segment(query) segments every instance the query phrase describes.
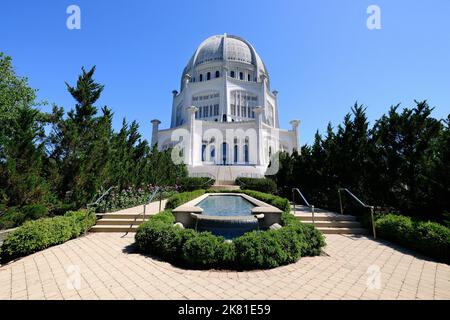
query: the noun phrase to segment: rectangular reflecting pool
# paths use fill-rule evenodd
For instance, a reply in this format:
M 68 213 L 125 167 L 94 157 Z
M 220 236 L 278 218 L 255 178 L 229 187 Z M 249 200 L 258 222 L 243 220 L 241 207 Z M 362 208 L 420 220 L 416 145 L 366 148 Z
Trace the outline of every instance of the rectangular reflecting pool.
M 256 206 L 249 201 L 243 197 L 239 195 L 211 195 L 210 195 L 198 203 L 197 206 L 203 209 L 203 215 L 212 216 L 241 216 L 252 215 L 252 209 Z

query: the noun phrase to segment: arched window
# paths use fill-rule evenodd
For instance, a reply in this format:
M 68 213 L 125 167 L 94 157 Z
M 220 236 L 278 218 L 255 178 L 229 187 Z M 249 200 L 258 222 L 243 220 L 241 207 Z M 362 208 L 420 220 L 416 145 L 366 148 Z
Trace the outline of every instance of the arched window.
M 200 82 L 204 81 L 203 80 L 203 74 L 200 74 L 199 79 Z
M 239 74 L 239 78 L 240 80 L 244 80 L 244 76 L 243 72 L 240 72 Z
M 249 73 L 247 76 L 247 81 L 251 82 L 249 81 L 251 81 L 251 76 Z
M 249 149 L 248 144 L 245 144 L 244 147 L 244 161 L 247 165 L 249 162 Z
M 235 73 L 236 72 L 232 71 L 231 70 L 230 75 L 232 78 L 235 78 Z
M 225 165 L 227 164 L 227 156 L 228 146 L 226 142 L 223 142 L 222 145 L 222 164 Z
M 206 146 L 204 143 L 202 146 L 202 153 L 201 155 L 203 163 L 205 160 L 205 156 L 206 156 L 205 154 Z
M 220 77 L 220 72 L 218 71 L 215 72 L 215 77 L 218 78 Z
M 227 115 L 225 114 L 223 114 L 222 122 L 223 120 L 223 122 L 227 122 Z
M 209 71 L 207 74 L 207 79 L 205 80 L 210 80 L 211 78 L 211 74 Z
M 236 143 L 234 146 L 234 163 L 238 163 L 238 146 Z
M 212 146 L 211 147 L 210 154 L 210 158 L 213 163 L 215 160 L 215 149 L 214 145 Z

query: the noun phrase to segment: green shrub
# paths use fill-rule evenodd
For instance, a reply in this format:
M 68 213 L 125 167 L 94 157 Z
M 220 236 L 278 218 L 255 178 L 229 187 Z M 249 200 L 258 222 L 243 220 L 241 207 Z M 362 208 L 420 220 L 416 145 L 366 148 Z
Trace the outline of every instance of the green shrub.
M 269 203 L 283 210 L 282 221 L 284 227 L 278 230 L 258 231 L 249 232 L 229 242 L 208 232 L 199 233 L 193 230 L 180 228 L 174 226 L 175 219 L 170 209 L 204 194 L 205 190 L 199 190 L 192 192 L 181 193 L 170 198 L 166 206 L 167 210 L 154 216 L 144 223 L 140 225 L 135 237 L 135 246 L 138 252 L 154 254 L 167 260 L 198 268 L 219 268 L 242 269 L 272 268 L 294 262 L 303 256 L 319 255 L 325 243 L 323 235 L 311 225 L 302 224 L 299 220 L 290 213 L 290 205 L 287 199 L 255 191 L 243 190 L 238 191 Z
M 184 243 L 182 251 L 183 251 L 183 258 L 188 264 L 203 268 L 216 266 L 223 263 L 222 262 L 223 257 L 221 256 L 222 250 L 222 245 L 224 242 L 224 238 L 215 236 L 208 232 L 201 232 L 203 233 L 198 233 L 193 237 L 189 239 Z
M 95 222 L 95 216 L 91 211 L 84 210 L 76 212 L 70 212 L 65 215 L 52 218 L 47 218 L 26 222 L 7 236 L 2 245 L 0 251 L 0 258 L 3 263 L 44 249 L 54 245 L 60 244 L 68 240 L 76 237 L 90 228 Z
M 75 211 L 79 208 L 74 203 L 64 204 L 65 203 L 61 204 L 55 205 L 49 208 L 49 212 L 51 216 L 58 216 L 63 215 L 68 212 L 71 211 Z
M 404 245 L 409 243 L 412 236 L 414 227 L 412 221 L 410 217 L 389 214 L 384 216 L 376 221 L 376 225 L 377 233 L 379 237 L 399 243 Z
M 418 251 L 435 258 L 448 262 L 450 261 L 450 229 L 444 226 L 437 223 L 431 222 L 420 222 L 415 225 L 415 229 L 413 239 L 411 239 L 413 242 L 413 247 L 418 250 Z
M 283 211 L 283 212 L 290 213 L 291 209 L 290 203 L 288 199 L 270 194 L 265 193 L 257 191 L 249 190 L 243 190 L 243 193 L 262 201 L 267 203 Z
M 8 229 L 17 227 L 21 225 L 25 222 L 31 220 L 35 220 L 49 216 L 49 212 L 46 206 L 41 204 L 34 204 L 32 205 L 26 205 L 22 207 L 13 207 L 6 210 L 6 208 L 4 212 L 0 217 L 0 229 Z
M 236 251 L 236 264 L 244 269 L 265 268 L 275 268 L 288 262 L 288 254 L 284 251 L 282 246 L 276 235 L 276 231 L 270 230 L 265 232 L 257 231 L 249 232 L 234 240 Z
M 136 247 L 139 252 L 157 255 L 173 261 L 178 259 L 182 252 L 182 247 L 187 240 L 195 236 L 195 231 L 190 229 L 184 229 L 172 226 L 175 221 L 175 219 L 170 211 L 165 211 L 152 217 L 146 222 L 140 225 L 135 236 L 135 243 Z
M 30 205 L 22 206 L 21 210 L 25 216 L 27 220 L 36 220 L 42 218 L 47 217 L 49 212 L 46 206 L 41 204 L 34 204 Z
M 253 190 L 266 193 L 272 193 L 272 194 L 277 192 L 277 186 L 275 182 L 273 180 L 264 178 L 247 178 L 241 177 L 243 178 L 237 178 L 236 180 L 236 184 L 240 185 L 241 189 L 246 190 Z
M 410 217 L 390 214 L 376 220 L 376 228 L 378 236 L 381 238 L 395 242 L 417 251 L 433 258 L 446 262 L 450 262 L 450 229 L 444 226 L 434 222 L 413 221 Z
M 6 229 L 10 229 L 18 226 L 22 224 L 26 221 L 26 217 L 24 213 L 16 207 L 12 207 L 8 209 L 0 216 L 0 230 Z
M 170 197 L 167 201 L 166 205 L 166 209 L 173 209 L 200 196 L 204 194 L 205 190 L 201 189 L 200 190 L 196 190 L 191 192 L 188 192 L 178 193 Z
M 180 188 L 180 191 L 184 192 L 197 190 L 200 189 L 207 189 L 211 187 L 215 182 L 215 180 L 207 177 L 186 177 L 181 179 L 178 183 Z

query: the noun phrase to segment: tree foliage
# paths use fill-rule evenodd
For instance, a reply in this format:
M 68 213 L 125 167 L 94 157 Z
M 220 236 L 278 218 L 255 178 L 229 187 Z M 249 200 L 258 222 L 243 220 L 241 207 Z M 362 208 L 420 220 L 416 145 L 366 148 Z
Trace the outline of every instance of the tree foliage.
M 393 208 L 405 214 L 423 217 L 439 221 L 443 219 L 443 212 L 450 212 L 450 116 L 445 120 L 438 120 L 431 116 L 433 109 L 424 101 L 416 101 L 414 108 L 405 108 L 401 110 L 399 105 L 393 107 L 370 127 L 363 106 L 355 104 L 350 113 L 345 116 L 343 122 L 334 130 L 330 124 L 325 135 L 316 134 L 314 143 L 310 146 L 306 145 L 301 148 L 301 153 L 280 154 L 280 171 L 273 177 L 284 194 L 289 196 L 291 187 L 299 187 L 309 200 L 317 206 L 327 207 L 335 210 L 339 209 L 337 189 L 343 187 L 347 188 L 367 202 L 380 207 Z
M 171 160 L 171 150 L 159 151 L 155 145 L 152 149 L 139 132 L 139 125 L 134 121 L 129 123 L 124 119 L 120 130 L 117 132 L 112 129 L 113 112 L 106 106 L 98 107 L 98 102 L 105 87 L 94 80 L 95 67 L 88 70 L 82 69 L 75 85 L 66 84 L 68 92 L 75 100 L 75 105 L 66 113 L 62 107 L 54 105 L 52 112 L 45 114 L 36 108 L 40 103 L 36 102 L 36 91 L 29 86 L 27 80 L 16 75 L 11 63 L 11 58 L 0 53 L 0 201 L 3 207 L 24 206 L 28 204 L 39 203 L 55 207 L 73 203 L 77 207 L 84 206 L 103 190 L 111 186 L 116 186 L 120 189 L 153 185 L 162 185 L 175 184 L 188 174 L 184 165 L 175 165 Z

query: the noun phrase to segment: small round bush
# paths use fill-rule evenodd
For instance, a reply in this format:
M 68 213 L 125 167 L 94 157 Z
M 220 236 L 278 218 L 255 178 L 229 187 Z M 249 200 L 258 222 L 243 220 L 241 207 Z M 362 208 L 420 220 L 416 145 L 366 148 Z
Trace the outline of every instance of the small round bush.
M 224 242 L 224 238 L 215 236 L 208 232 L 202 232 L 191 238 L 187 240 L 183 246 L 182 253 L 184 260 L 190 264 L 201 267 L 211 267 L 217 265 L 222 259 L 221 252 L 222 254 L 222 245 Z
M 244 269 L 263 268 L 274 268 L 280 266 L 288 261 L 288 256 L 272 230 L 264 232 L 260 231 L 255 231 L 247 233 L 236 239 L 234 242 L 236 250 L 236 260 L 238 265 Z
M 413 246 L 419 251 L 426 254 L 439 259 L 443 259 L 445 261 L 450 261 L 450 229 L 446 227 L 433 222 L 420 222 L 416 224 L 414 235 L 414 239 Z
M 376 228 L 379 236 L 382 238 L 403 244 L 407 244 L 409 242 L 412 235 L 414 231 L 414 227 L 411 218 L 404 216 L 390 214 L 381 218 L 376 221 Z

